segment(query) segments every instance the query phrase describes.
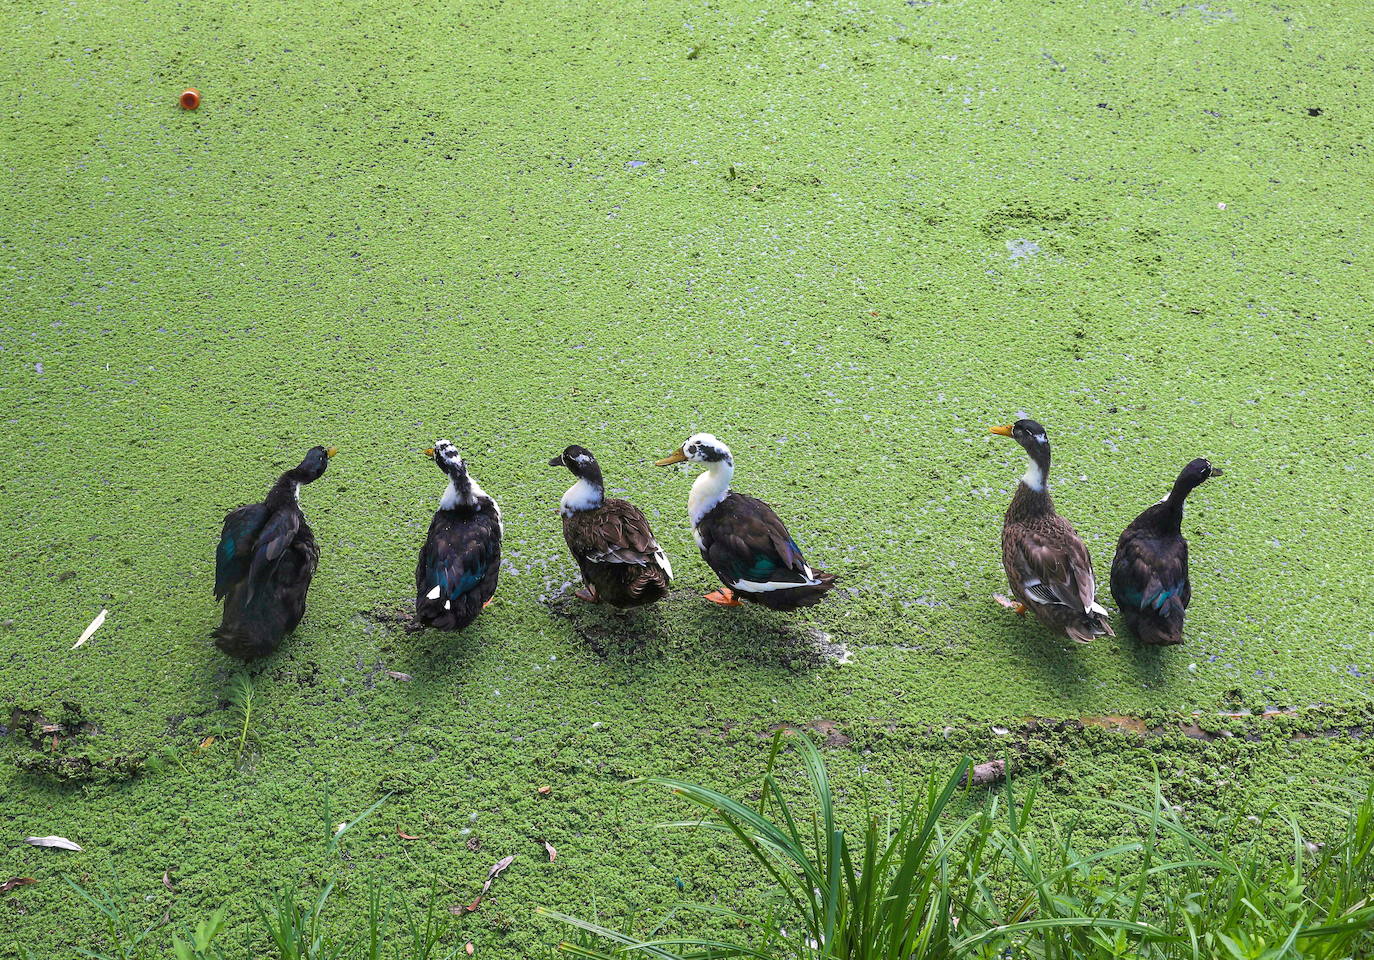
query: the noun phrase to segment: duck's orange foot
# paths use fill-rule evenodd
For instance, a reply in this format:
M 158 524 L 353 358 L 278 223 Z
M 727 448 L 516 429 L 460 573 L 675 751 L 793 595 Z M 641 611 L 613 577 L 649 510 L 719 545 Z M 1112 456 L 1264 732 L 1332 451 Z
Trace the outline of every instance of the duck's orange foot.
M 1029 608 L 1024 604 L 1018 601 L 1015 601 L 1001 594 L 994 594 L 993 599 L 999 604 L 1011 610 L 1017 614 L 1023 616 L 1027 614 Z
M 719 589 L 708 594 L 704 595 L 704 599 L 722 606 L 740 606 L 741 602 L 736 596 L 734 591 L 727 587 Z
M 600 601 L 594 590 L 590 588 L 583 588 L 576 591 L 574 596 L 588 603 L 599 603 Z
M 494 600 L 494 596 L 487 599 L 483 604 L 481 609 L 486 609 Z

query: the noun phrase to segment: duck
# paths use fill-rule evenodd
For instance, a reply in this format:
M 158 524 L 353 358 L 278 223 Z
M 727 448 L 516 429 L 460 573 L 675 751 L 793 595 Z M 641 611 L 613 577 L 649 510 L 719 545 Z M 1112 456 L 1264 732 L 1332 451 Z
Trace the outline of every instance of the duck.
M 491 602 L 498 585 L 503 527 L 499 506 L 470 475 L 466 463 L 452 443 L 441 438 L 425 451 L 449 480 L 433 516 L 416 566 L 416 623 L 446 631 L 458 631 L 470 625 Z
M 836 584 L 836 575 L 809 566 L 795 540 L 772 507 L 766 502 L 730 489 L 734 468 L 731 449 L 710 433 L 697 433 L 688 438 L 679 449 L 655 464 L 662 467 L 684 462 L 701 463 L 707 468 L 693 483 L 687 505 L 693 533 L 702 557 L 725 586 L 704 596 L 708 601 L 724 606 L 738 606 L 745 600 L 779 612 L 817 604 Z
M 568 548 L 579 567 L 585 586 L 574 595 L 589 603 L 607 603 L 620 609 L 649 605 L 667 596 L 673 571 L 667 555 L 654 536 L 648 520 L 639 508 L 622 499 L 606 499 L 601 467 L 589 449 L 572 444 L 548 462 L 550 466 L 565 467 L 578 479 L 561 497 L 559 511 Z
M 1205 458 L 1196 458 L 1183 468 L 1167 496 L 1141 513 L 1123 532 L 1118 541 L 1111 569 L 1110 589 L 1128 628 L 1144 645 L 1175 645 L 1181 643 L 1185 616 L 1191 597 L 1188 563 L 1188 544 L 1180 531 L 1184 505 L 1190 493 L 1209 478 L 1224 472 Z
M 1032 419 L 1021 419 L 1012 424 L 990 428 L 990 433 L 1014 439 L 1026 450 L 1029 460 L 1005 515 L 1002 538 L 1003 564 L 1015 601 L 998 596 L 996 600 L 1021 615 L 1031 611 L 1041 623 L 1075 641 L 1086 644 L 1098 636 L 1115 635 L 1107 620 L 1108 612 L 1095 598 L 1096 586 L 1090 554 L 1070 522 L 1057 513 L 1046 485 L 1052 457 L 1045 427 Z
M 280 475 L 261 502 L 242 506 L 225 515 L 216 554 L 214 598 L 223 602 L 222 624 L 213 632 L 217 648 L 246 662 L 275 652 L 285 636 L 293 631 L 304 616 L 307 594 L 319 561 L 320 550 L 300 505 L 300 487 L 316 480 L 325 473 L 329 460 L 337 454 L 336 447 L 313 446 L 298 465 Z

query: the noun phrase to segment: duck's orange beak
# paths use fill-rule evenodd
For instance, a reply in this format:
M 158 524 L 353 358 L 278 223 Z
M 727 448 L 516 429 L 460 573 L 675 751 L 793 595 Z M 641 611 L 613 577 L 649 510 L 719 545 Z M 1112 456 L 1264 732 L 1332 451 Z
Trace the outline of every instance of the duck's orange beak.
M 663 459 L 656 461 L 655 465 L 660 466 L 665 466 L 685 462 L 688 458 L 680 447 L 678 450 Z
M 334 446 L 330 446 L 325 450 L 325 454 L 327 458 L 331 458 L 335 456 L 338 452 L 338 448 Z
M 435 454 L 435 448 L 431 447 L 422 451 L 424 455 L 432 459 L 434 458 Z
M 1008 437 L 1013 436 L 1013 425 L 1002 425 L 989 428 L 989 433 L 996 435 Z

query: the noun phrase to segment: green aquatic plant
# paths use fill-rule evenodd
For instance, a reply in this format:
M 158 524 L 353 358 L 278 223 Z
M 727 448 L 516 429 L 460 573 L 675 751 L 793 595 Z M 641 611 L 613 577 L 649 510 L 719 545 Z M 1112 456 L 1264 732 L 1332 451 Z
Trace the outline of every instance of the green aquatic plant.
M 807 737 L 797 737 L 796 745 L 811 789 L 809 812 L 786 798 L 776 772 L 776 740 L 757 805 L 746 805 L 714 789 L 658 776 L 638 782 L 663 787 L 704 811 L 704 819 L 667 825 L 733 837 L 779 893 L 774 907 L 759 918 L 717 908 L 697 907 L 703 918 L 746 930 L 745 939 L 639 935 L 544 909 L 541 913 L 577 929 L 580 939 L 559 946 L 565 954 L 596 960 L 615 957 L 692 958 L 750 957 L 771 960 L 935 960 L 958 957 L 1043 958 L 1047 960 L 1286 960 L 1329 960 L 1372 955 L 1374 943 L 1374 786 L 1349 809 L 1331 807 L 1345 822 L 1343 833 L 1322 846 L 1302 837 L 1297 821 L 1288 820 L 1294 839 L 1292 858 L 1275 861 L 1255 839 L 1241 839 L 1242 826 L 1265 827 L 1266 816 L 1187 828 L 1156 786 L 1149 807 L 1115 804 L 1138 823 L 1139 838 L 1090 853 L 1080 849 L 1074 825 L 1035 824 L 1035 788 L 1018 797 L 1013 784 L 962 818 L 953 811 L 970 763 L 965 759 L 948 779 L 934 781 L 890 820 L 869 814 L 855 840 L 841 827 L 823 757 Z
M 234 726 L 237 730 L 238 736 L 235 758 L 235 764 L 241 764 L 245 748 L 249 740 L 255 704 L 255 690 L 252 678 L 246 671 L 239 671 L 231 680 L 226 692 L 227 699 L 233 712 Z

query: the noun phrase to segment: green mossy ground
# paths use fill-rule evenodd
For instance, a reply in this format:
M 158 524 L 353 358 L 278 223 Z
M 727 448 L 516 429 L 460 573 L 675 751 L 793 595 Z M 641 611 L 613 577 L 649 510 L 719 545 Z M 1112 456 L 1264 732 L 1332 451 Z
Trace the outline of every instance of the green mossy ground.
M 1232 723 L 1232 738 L 1146 738 L 1099 730 L 1038 734 L 1048 810 L 1084 812 L 1087 835 L 1107 840 L 1128 824 L 1100 798 L 1141 799 L 1157 768 L 1168 796 L 1200 819 L 1234 805 L 1230 787 L 1292 807 L 1368 774 L 1374 748 L 1357 733 L 1293 739 L 1289 731 L 1367 724 L 1374 665 L 1370 217 L 1373 21 L 1351 4 L 1312 2 L 691 3 L 76 3 L 9 3 L 0 19 L 0 404 L 0 711 L 77 707 L 96 729 L 57 747 L 92 764 L 54 767 L 20 734 L 3 741 L 0 873 L 40 879 L 0 899 L 0 955 L 20 942 L 54 958 L 99 942 L 94 922 L 61 877 L 107 886 L 139 916 L 180 925 L 227 901 L 246 924 L 254 897 L 291 874 L 378 876 L 417 903 L 437 875 L 444 905 L 469 900 L 495 859 L 519 857 L 462 931 L 488 957 L 528 957 L 557 932 L 529 914 L 539 904 L 582 915 L 758 895 L 757 876 L 729 852 L 653 830 L 675 805 L 622 780 L 657 772 L 728 785 L 760 772 L 770 727 L 827 721 L 836 778 L 881 800 L 968 753 L 994 757 L 1028 717 L 1147 716 L 1298 706 L 1296 718 Z M 1106 572 L 1115 535 L 1196 455 L 1227 468 L 1190 503 L 1195 592 L 1186 647 L 1143 652 L 1122 638 L 1075 647 L 997 609 L 999 521 L 1023 458 L 985 429 L 1023 411 L 1048 424 L 1056 453 L 1054 490 Z M 196 748 L 228 720 L 223 695 L 233 666 L 210 645 L 212 557 L 220 519 L 318 442 L 343 451 L 303 499 L 324 553 L 305 623 L 257 673 L 255 739 L 240 766 L 226 740 Z M 684 515 L 688 477 L 649 465 L 696 429 L 715 432 L 736 450 L 738 488 L 774 501 L 813 560 L 843 577 L 843 591 L 798 617 L 711 608 Z M 438 436 L 453 438 L 505 510 L 508 558 L 496 604 L 463 636 L 409 635 L 370 614 L 404 603 L 441 476 L 417 451 Z M 573 572 L 553 509 L 569 477 L 545 465 L 569 441 L 595 449 L 614 487 L 645 508 L 675 561 L 681 596 L 632 617 L 564 607 Z M 346 841 L 343 868 L 321 868 L 319 837 L 390 789 L 395 795 Z M 55 832 L 84 844 L 79 855 L 26 848 L 18 838 Z M 820 633 L 848 646 L 850 666 L 820 665 L 811 652 Z M 79 651 L 71 643 L 103 606 L 110 621 Z M 180 760 L 128 777 L 143 758 L 170 748 Z M 204 92 L 198 113 L 175 109 L 185 85 Z

